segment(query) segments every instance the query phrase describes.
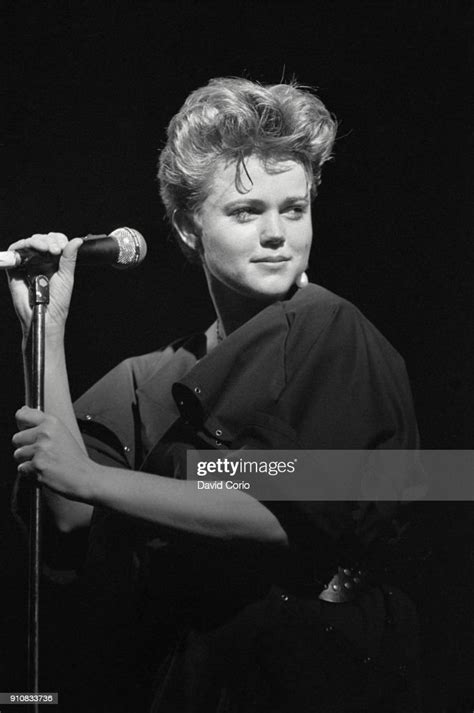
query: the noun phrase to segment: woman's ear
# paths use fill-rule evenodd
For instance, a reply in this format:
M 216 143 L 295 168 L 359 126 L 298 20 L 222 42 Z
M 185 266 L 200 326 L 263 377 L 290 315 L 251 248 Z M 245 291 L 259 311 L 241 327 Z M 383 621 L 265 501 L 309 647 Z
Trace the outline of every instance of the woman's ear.
M 201 243 L 200 236 L 200 230 L 192 213 L 185 210 L 175 209 L 172 215 L 172 224 L 174 228 L 186 247 L 194 251 L 200 252 L 200 247 Z

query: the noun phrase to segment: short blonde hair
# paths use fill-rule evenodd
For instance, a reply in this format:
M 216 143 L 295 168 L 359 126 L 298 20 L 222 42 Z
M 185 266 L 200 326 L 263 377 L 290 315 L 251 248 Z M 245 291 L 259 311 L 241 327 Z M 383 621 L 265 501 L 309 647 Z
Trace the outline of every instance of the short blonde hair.
M 176 115 L 171 119 L 167 131 L 167 142 L 160 155 L 158 176 L 160 184 L 160 194 L 170 221 L 177 209 L 195 213 L 205 199 L 217 161 L 236 162 L 236 186 L 241 191 L 240 173 L 247 157 L 255 155 L 268 164 L 291 159 L 302 164 L 307 174 L 313 198 L 321 179 L 322 164 L 330 158 L 336 132 L 336 122 L 311 88 L 299 86 L 295 81 L 285 84 L 261 85 L 244 78 L 212 78 L 208 84 L 192 92 Z

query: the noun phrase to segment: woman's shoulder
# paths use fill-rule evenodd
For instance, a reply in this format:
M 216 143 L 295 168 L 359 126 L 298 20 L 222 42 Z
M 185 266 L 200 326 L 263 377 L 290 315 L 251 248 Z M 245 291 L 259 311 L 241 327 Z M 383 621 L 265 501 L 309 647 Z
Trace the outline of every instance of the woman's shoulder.
M 287 320 L 293 328 L 307 331 L 313 334 L 324 331 L 331 325 L 341 328 L 344 324 L 358 321 L 369 322 L 356 306 L 347 300 L 322 286 L 311 282 L 305 287 L 297 291 L 287 300 L 283 301 L 281 305 Z
M 147 396 L 152 399 L 164 384 L 168 384 L 181 376 L 195 364 L 197 359 L 195 355 L 203 339 L 197 336 L 180 339 L 162 348 L 150 352 L 125 359 L 107 373 L 85 392 L 74 404 L 75 413 L 80 423 L 82 432 L 100 440 L 102 450 L 105 442 L 125 455 L 131 468 L 134 463 L 134 433 L 138 403 Z
M 364 317 L 358 308 L 348 300 L 340 296 L 319 284 L 313 283 L 309 283 L 307 286 L 294 293 L 290 299 L 282 303 L 286 311 L 304 314 L 335 314 L 340 311 L 346 312 L 355 316 L 359 316 Z
M 343 344 L 347 350 L 349 344 L 364 343 L 367 347 L 376 346 L 397 360 L 402 359 L 394 347 L 371 321 L 355 304 L 324 287 L 314 283 L 310 283 L 304 288 L 299 290 L 288 300 L 282 304 L 286 316 L 292 327 L 292 331 L 301 336 L 306 335 L 306 340 L 317 341 L 323 334 L 329 337 L 336 344 Z
M 132 373 L 135 385 L 139 388 L 166 366 L 172 364 L 177 371 L 187 370 L 206 354 L 206 339 L 205 334 L 199 332 L 187 335 L 173 341 L 165 346 L 151 352 L 130 357 L 122 362 L 123 367 Z
M 134 400 L 134 394 L 162 370 L 171 365 L 178 370 L 186 369 L 193 365 L 199 357 L 204 335 L 195 334 L 173 341 L 165 346 L 144 354 L 131 356 L 123 360 L 108 372 L 92 386 L 75 402 L 76 410 L 82 410 L 83 405 L 96 401 L 100 403 L 114 403 L 118 398 L 123 403 L 124 399 Z

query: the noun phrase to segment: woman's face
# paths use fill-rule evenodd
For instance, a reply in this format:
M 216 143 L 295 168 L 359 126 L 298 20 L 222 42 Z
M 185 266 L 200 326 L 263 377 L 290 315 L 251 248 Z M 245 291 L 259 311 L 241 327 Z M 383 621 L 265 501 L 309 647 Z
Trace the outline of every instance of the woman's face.
M 310 189 L 306 174 L 302 165 L 294 161 L 287 161 L 271 165 L 271 173 L 267 172 L 261 160 L 256 157 L 249 157 L 241 171 L 241 179 L 245 192 L 239 191 L 235 184 L 236 164 L 220 164 L 216 171 L 209 191 L 195 218 L 200 230 L 204 265 L 210 277 L 218 280 L 232 290 L 244 296 L 270 301 L 282 298 L 286 295 L 298 276 L 306 269 L 312 240 Z

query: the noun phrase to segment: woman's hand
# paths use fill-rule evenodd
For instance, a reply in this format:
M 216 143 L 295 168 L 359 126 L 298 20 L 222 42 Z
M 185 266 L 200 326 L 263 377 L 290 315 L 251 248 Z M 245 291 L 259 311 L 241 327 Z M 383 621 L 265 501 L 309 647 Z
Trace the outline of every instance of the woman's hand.
M 39 482 L 65 498 L 90 503 L 92 499 L 94 479 L 97 475 L 97 464 L 91 461 L 71 433 L 58 418 L 45 414 L 40 411 L 24 406 L 16 412 L 16 420 L 20 431 L 13 436 L 12 442 L 15 447 L 14 457 L 17 462 L 19 475 L 36 475 Z
M 48 336 L 58 336 L 62 338 L 69 308 L 74 280 L 74 274 L 77 252 L 83 241 L 79 237 L 69 241 L 63 233 L 48 233 L 47 235 L 35 234 L 29 238 L 17 241 L 9 246 L 10 251 L 25 248 L 31 248 L 46 255 L 61 255 L 58 266 L 56 271 L 45 270 L 45 274 L 50 278 L 50 301 L 47 312 L 46 321 L 46 332 Z M 20 321 L 25 339 L 28 336 L 31 324 L 32 310 L 29 299 L 28 275 L 18 270 L 9 270 L 8 275 L 9 283 L 15 309 Z

